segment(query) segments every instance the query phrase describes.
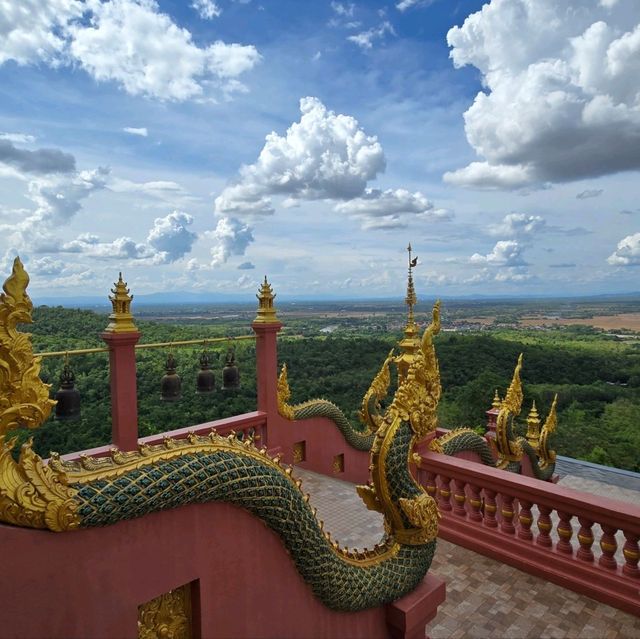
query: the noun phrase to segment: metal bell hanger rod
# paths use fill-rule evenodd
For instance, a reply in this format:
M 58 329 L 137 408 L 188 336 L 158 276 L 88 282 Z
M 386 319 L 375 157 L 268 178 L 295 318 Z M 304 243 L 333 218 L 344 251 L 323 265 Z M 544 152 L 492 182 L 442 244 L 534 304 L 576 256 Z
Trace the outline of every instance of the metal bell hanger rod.
M 204 340 L 208 346 L 208 344 L 233 341 L 253 340 L 257 339 L 255 335 L 231 336 L 200 339 L 185 340 L 169 342 L 136 344 L 134 349 L 164 348 L 177 346 L 202 345 Z M 36 353 L 35 356 L 43 358 L 58 356 L 63 356 L 78 355 L 96 353 L 104 353 L 109 352 L 109 348 L 105 347 L 99 347 L 97 348 L 78 349 L 67 351 L 52 351 Z

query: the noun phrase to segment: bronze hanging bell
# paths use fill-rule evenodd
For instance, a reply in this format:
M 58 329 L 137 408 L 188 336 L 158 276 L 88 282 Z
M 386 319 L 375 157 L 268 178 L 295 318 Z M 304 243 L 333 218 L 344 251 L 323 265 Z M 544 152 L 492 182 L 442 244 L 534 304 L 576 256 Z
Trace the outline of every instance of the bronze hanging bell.
M 181 380 L 176 371 L 177 363 L 172 353 L 169 353 L 165 367 L 166 372 L 165 373 L 161 380 L 161 401 L 178 401 L 181 397 Z
M 231 346 L 227 352 L 225 364 L 222 372 L 223 386 L 223 390 L 227 391 L 237 389 L 240 385 L 239 370 L 235 360 L 235 349 Z
M 55 409 L 55 418 L 58 420 L 75 420 L 80 418 L 81 408 L 81 400 L 79 391 L 75 387 L 75 375 L 66 360 L 60 378 L 60 388 L 55 394 L 54 398 L 57 402 Z
M 197 376 L 196 394 L 201 395 L 211 394 L 215 389 L 215 377 L 214 373 L 210 368 L 210 360 L 207 352 L 203 351 L 200 356 L 200 370 Z

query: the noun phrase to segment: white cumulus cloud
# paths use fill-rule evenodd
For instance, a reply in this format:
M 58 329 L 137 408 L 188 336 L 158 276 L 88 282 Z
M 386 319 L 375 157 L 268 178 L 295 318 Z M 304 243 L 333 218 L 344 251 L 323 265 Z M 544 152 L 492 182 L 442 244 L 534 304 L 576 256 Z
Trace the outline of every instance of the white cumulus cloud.
M 224 95 L 246 89 L 236 78 L 256 65 L 261 56 L 254 46 L 216 41 L 207 46 L 198 46 L 187 29 L 181 28 L 167 15 L 161 12 L 156 0 L 87 0 L 83 2 L 71 0 L 24 0 L 20 3 L 4 0 L 0 14 L 0 64 L 11 59 L 20 64 L 34 64 L 42 61 L 51 66 L 78 65 L 99 81 L 111 81 L 123 87 L 128 93 L 169 101 L 181 101 L 193 98 L 205 98 L 217 88 Z
M 563 182 L 640 168 L 640 5 L 636 2 L 599 2 L 595 0 L 493 0 L 479 11 L 469 16 L 461 27 L 452 27 L 447 36 L 454 66 L 472 65 L 481 71 L 485 91 L 479 93 L 465 115 L 465 129 L 468 141 L 483 160 L 444 175 L 445 180 L 456 185 L 489 188 L 515 188 L 548 182 Z
M 521 244 L 515 240 L 501 240 L 496 243 L 492 251 L 488 254 L 484 255 L 477 253 L 473 254 L 469 260 L 472 264 L 498 266 L 505 266 L 512 267 L 526 265 L 522 256 L 523 248 Z
M 238 178 L 223 190 L 215 200 L 215 214 L 225 222 L 209 237 L 220 238 L 221 244 L 214 251 L 214 264 L 223 263 L 232 254 L 242 255 L 249 242 L 242 240 L 236 244 L 231 239 L 236 233 L 230 225 L 230 220 L 235 219 L 234 229 L 244 237 L 247 228 L 238 226 L 240 219 L 250 221 L 275 214 L 274 198 L 280 198 L 283 207 L 296 207 L 303 201 L 325 200 L 333 203 L 335 212 L 359 219 L 364 230 L 398 228 L 406 226 L 406 217 L 434 220 L 449 220 L 453 215 L 446 210 L 438 209 L 420 192 L 411 192 L 405 189 L 378 189 L 369 187 L 368 183 L 385 170 L 386 162 L 382 147 L 375 136 L 367 135 L 353 116 L 333 113 L 316 97 L 305 97 L 300 100 L 301 117 L 288 128 L 285 135 L 270 132 L 255 163 L 241 167 Z
M 506 215 L 500 224 L 490 227 L 489 232 L 494 235 L 523 238 L 533 235 L 545 228 L 546 224 L 545 220 L 541 216 L 529 215 L 522 213 L 511 213 Z
M 216 241 L 216 245 L 211 250 L 212 259 L 211 265 L 215 267 L 225 263 L 232 255 L 243 255 L 247 247 L 254 239 L 250 227 L 237 219 L 228 217 L 222 217 L 218 222 L 215 230 L 210 233 L 211 237 Z
M 640 266 L 640 233 L 635 233 L 624 238 L 619 242 L 615 251 L 607 259 L 608 263 L 612 265 L 627 266 Z
M 382 148 L 375 136 L 367 136 L 353 117 L 328 111 L 318 98 L 307 97 L 300 100 L 301 121 L 292 124 L 283 137 L 274 132 L 268 135 L 256 163 L 241 167 L 239 180 L 225 189 L 215 201 L 216 212 L 221 215 L 243 215 L 270 214 L 274 211 L 269 197 L 279 195 L 297 199 L 347 199 L 358 196 L 363 193 L 368 181 L 384 170 L 385 160 Z
M 192 216 L 180 211 L 175 211 L 162 218 L 156 218 L 147 238 L 147 244 L 156 251 L 155 258 L 156 263 L 171 263 L 183 257 L 190 252 L 193 244 L 198 236 L 189 230 L 188 226 L 192 224 L 193 220 Z

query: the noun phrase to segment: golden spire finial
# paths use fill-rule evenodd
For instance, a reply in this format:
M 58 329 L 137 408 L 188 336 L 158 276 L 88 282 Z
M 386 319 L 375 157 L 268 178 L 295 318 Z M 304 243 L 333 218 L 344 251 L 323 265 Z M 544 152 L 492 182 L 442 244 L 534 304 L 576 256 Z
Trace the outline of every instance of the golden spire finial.
M 417 263 L 417 257 L 412 260 L 411 253 L 412 250 L 410 242 L 407 249 L 409 255 L 408 258 L 408 274 L 407 293 L 405 301 L 408 307 L 408 326 L 414 323 L 414 312 L 413 308 L 417 302 L 417 298 L 414 287 L 412 273 L 412 269 Z
M 492 408 L 494 409 L 498 409 L 501 407 L 502 401 L 498 393 L 498 391 L 496 388 L 494 395 L 494 397 L 492 403 Z
M 532 407 L 527 418 L 527 429 L 526 438 L 533 448 L 537 451 L 540 437 L 540 428 L 541 424 L 539 415 L 536 406 L 535 399 L 532 404 Z
M 109 316 L 110 322 L 105 330 L 106 332 L 115 333 L 134 332 L 138 329 L 133 322 L 133 317 L 131 313 L 131 302 L 134 295 L 130 295 L 130 291 L 127 287 L 127 283 L 123 281 L 122 274 L 120 271 L 118 280 L 111 291 L 114 296 L 109 296 L 112 306 L 112 312 Z
M 259 302 L 257 314 L 254 322 L 263 323 L 278 323 L 279 321 L 276 315 L 276 310 L 274 306 L 274 299 L 276 296 L 273 292 L 271 285 L 267 282 L 267 276 L 265 276 L 259 292 L 256 296 Z
M 412 362 L 414 361 L 416 353 L 420 346 L 421 341 L 418 334 L 418 328 L 415 321 L 414 312 L 414 307 L 417 302 L 417 297 L 415 292 L 412 274 L 412 270 L 417 264 L 418 257 L 412 258 L 412 248 L 410 242 L 407 247 L 408 255 L 408 273 L 407 290 L 405 301 L 408 307 L 408 315 L 407 324 L 404 330 L 404 338 L 398 343 L 402 353 L 394 360 L 398 367 L 398 372 L 400 380 L 404 379 Z

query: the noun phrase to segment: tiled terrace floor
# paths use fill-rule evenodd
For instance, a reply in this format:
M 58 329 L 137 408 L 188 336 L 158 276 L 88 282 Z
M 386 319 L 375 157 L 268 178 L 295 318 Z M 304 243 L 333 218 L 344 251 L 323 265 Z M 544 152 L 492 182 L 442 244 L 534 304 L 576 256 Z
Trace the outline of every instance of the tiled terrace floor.
M 535 639 L 549 638 L 630 639 L 640 637 L 640 619 L 486 557 L 439 539 L 438 547 L 431 570 L 447 582 L 447 599 L 426 631 L 432 639 L 458 638 Z M 319 517 L 325 521 L 325 527 L 341 544 L 359 548 L 372 547 L 382 537 L 382 516 L 365 508 L 351 484 L 296 468 L 294 473 L 303 480 L 305 490 L 311 494 L 311 502 L 318 510 Z M 577 479 L 567 483 L 571 488 L 585 489 Z M 607 495 L 620 499 L 619 495 L 612 494 L 609 486 Z

